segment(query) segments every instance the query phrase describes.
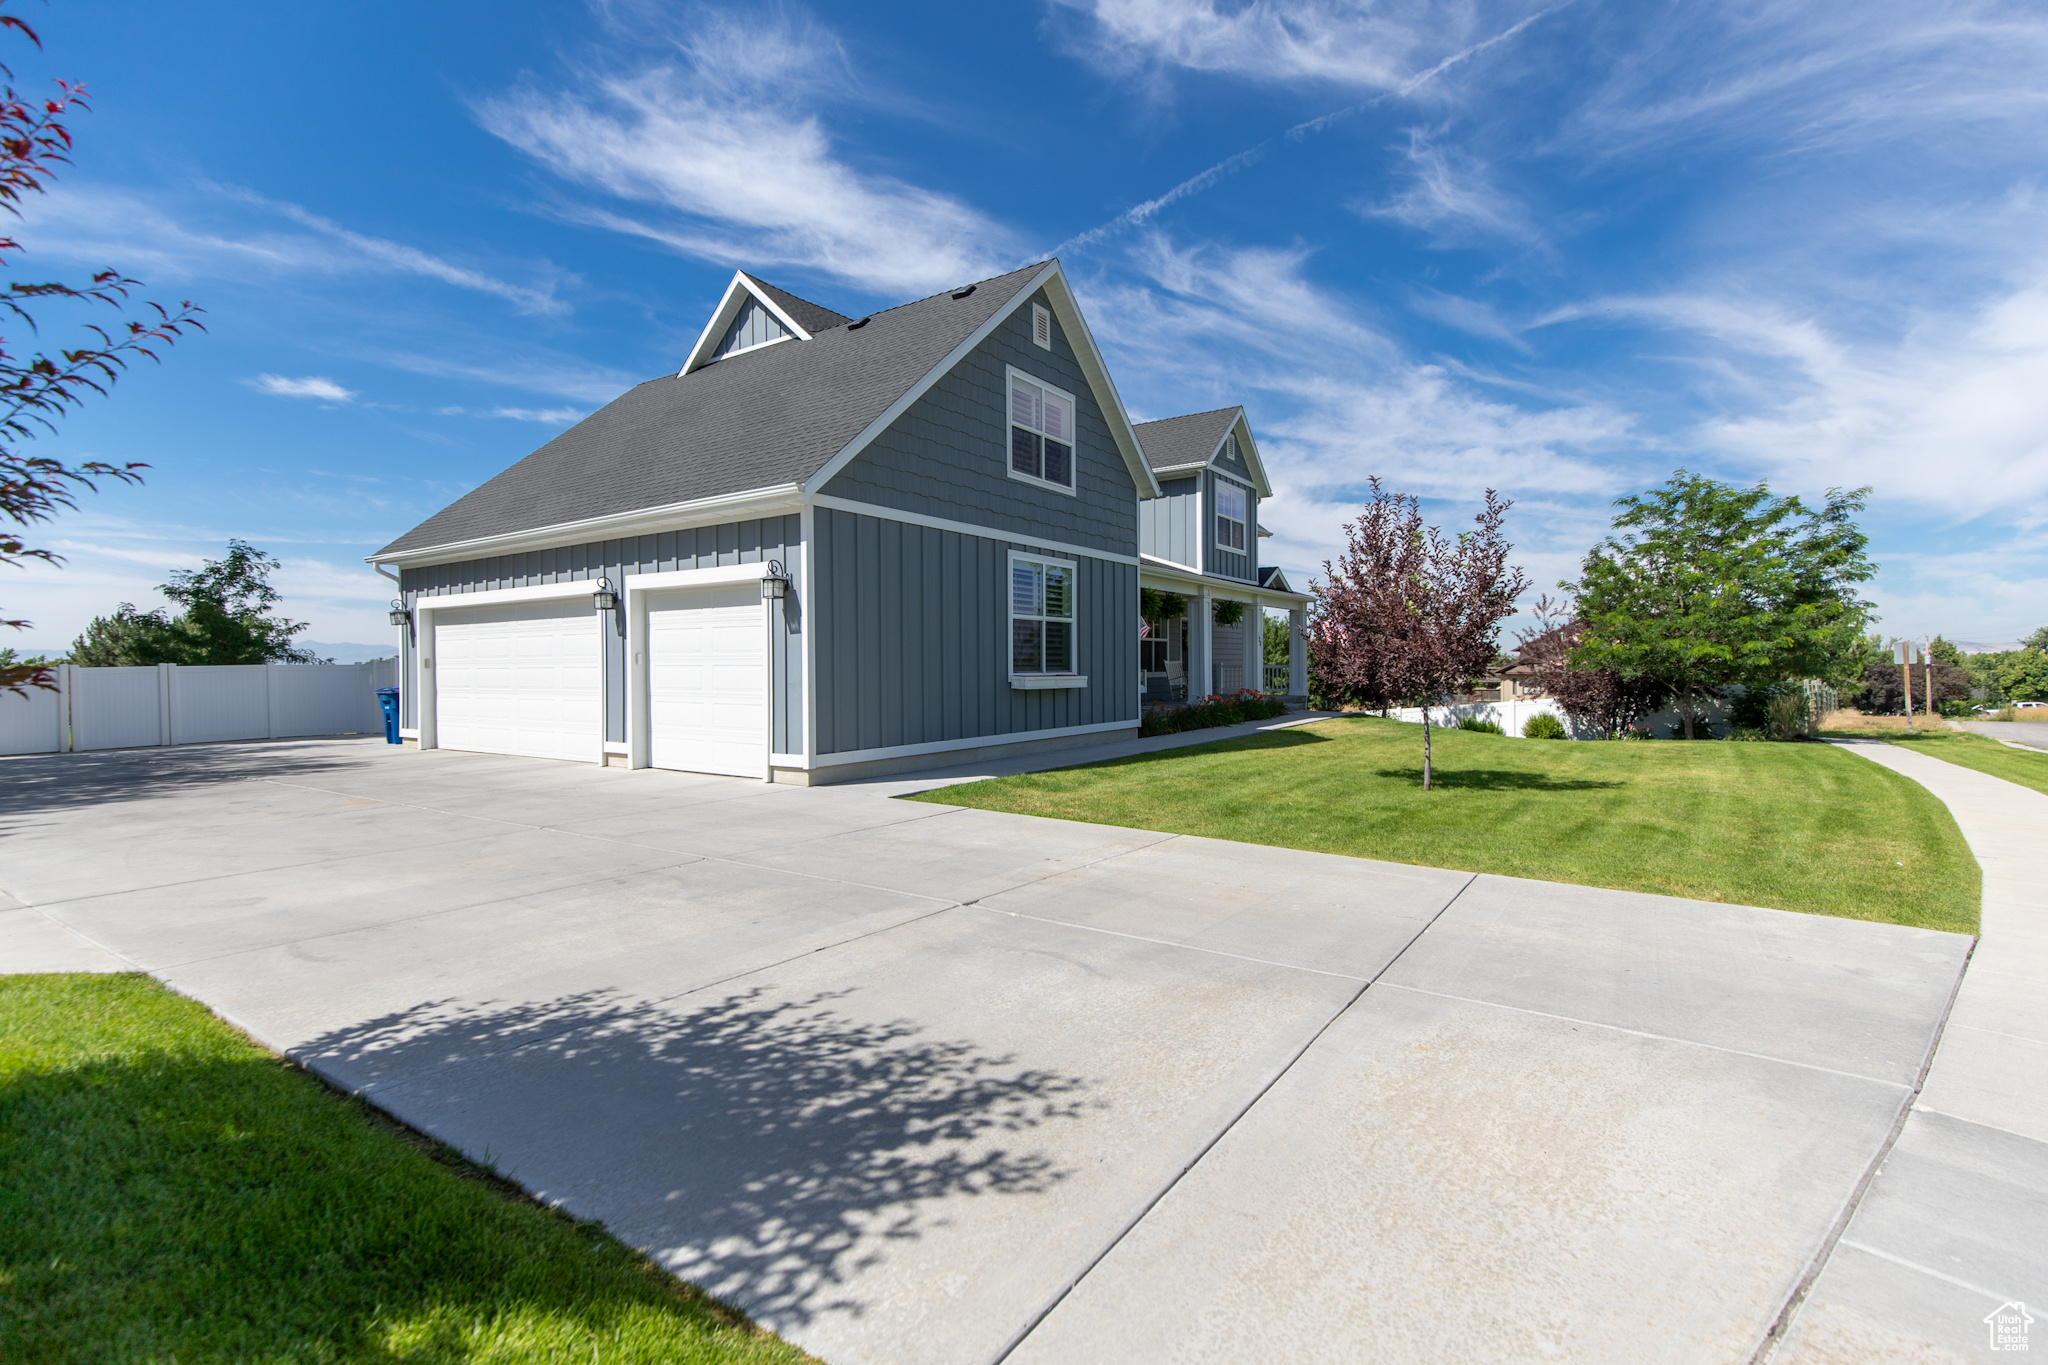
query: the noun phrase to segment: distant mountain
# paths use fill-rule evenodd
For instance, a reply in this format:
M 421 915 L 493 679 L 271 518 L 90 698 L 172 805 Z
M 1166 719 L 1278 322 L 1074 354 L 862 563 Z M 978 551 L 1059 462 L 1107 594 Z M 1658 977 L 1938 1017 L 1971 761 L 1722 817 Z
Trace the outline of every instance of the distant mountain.
M 310 650 L 319 658 L 329 660 L 337 664 L 349 664 L 366 662 L 377 659 L 396 657 L 398 650 L 395 645 L 373 645 L 344 642 L 299 641 L 298 646 Z
M 2022 646 L 2019 641 L 1991 644 L 1967 641 L 1955 641 L 1958 650 L 1967 655 L 1986 653 L 1998 653 L 2019 650 Z

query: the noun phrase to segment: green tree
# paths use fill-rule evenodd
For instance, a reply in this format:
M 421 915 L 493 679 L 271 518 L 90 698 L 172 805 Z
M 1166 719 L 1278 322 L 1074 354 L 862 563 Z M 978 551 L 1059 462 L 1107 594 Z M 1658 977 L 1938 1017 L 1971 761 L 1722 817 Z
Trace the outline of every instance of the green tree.
M 1290 623 L 1286 617 L 1264 614 L 1262 622 L 1263 661 L 1270 666 L 1288 663 L 1290 656 Z
M 1859 677 L 1871 605 L 1856 589 L 1876 572 L 1864 553 L 1867 540 L 1854 521 L 1869 491 L 1830 489 L 1821 508 L 1809 508 L 1796 497 L 1777 497 L 1764 484 L 1742 489 L 1680 469 L 1661 487 L 1620 500 L 1610 535 L 1586 555 L 1578 582 L 1561 585 L 1575 600 L 1587 629 L 1570 656 L 1574 668 L 1610 669 L 1627 679 L 1650 679 L 1665 685 L 1678 699 L 1686 739 L 1694 738 L 1694 718 L 1705 696 L 1730 685 L 1762 686 L 1806 676 L 1843 684 Z
M 1937 635 L 1927 647 L 1927 651 L 1936 663 L 1959 667 L 1964 667 L 1966 657 L 1956 645 Z
M 2048 653 L 2048 625 L 2034 631 L 2024 642 L 2022 648 L 2038 652 Z
M 130 666 L 172 663 L 183 665 L 227 665 L 272 662 L 319 663 L 313 652 L 294 646 L 291 640 L 308 626 L 271 615 L 280 595 L 267 580 L 279 566 L 276 558 L 239 540 L 230 540 L 225 558 L 207 561 L 199 571 L 177 570 L 159 590 L 184 609 L 172 617 L 160 611 L 143 612 L 130 603 L 122 603 L 111 616 L 95 618 L 71 648 L 71 663 L 90 667 Z

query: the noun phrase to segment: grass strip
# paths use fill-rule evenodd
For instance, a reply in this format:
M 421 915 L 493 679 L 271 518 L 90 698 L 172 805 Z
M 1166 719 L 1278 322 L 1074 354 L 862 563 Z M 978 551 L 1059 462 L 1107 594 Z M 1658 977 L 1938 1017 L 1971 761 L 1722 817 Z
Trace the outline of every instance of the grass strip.
M 1831 746 L 1810 743 L 1546 742 L 1452 730 L 1435 734 L 1435 790 L 1421 791 L 1421 734 L 1417 725 L 1371 717 L 1349 718 L 1103 763 L 942 788 L 913 799 L 1395 861 L 1975 933 L 1980 872 L 1946 807 L 1915 782 Z
M 196 1004 L 141 976 L 0 976 L 0 1361 L 45 1363 L 201 1362 L 504 1362 L 802 1362 L 810 1358 L 666 1273 L 598 1228 L 532 1202 L 495 1177 L 264 1050 Z
M 1970 732 L 1949 731 L 1923 732 L 1910 736 L 1895 732 L 1884 737 L 1890 743 L 2048 794 L 2048 751 L 2011 748 L 1989 737 Z

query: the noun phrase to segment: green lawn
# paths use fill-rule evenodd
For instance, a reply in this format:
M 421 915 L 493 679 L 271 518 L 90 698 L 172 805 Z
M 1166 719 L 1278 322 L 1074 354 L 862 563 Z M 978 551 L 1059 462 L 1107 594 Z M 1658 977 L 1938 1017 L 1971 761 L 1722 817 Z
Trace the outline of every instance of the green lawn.
M 1101 764 L 943 788 L 915 799 L 1414 863 L 1859 918 L 1975 933 L 1980 895 L 1980 873 L 1947 809 L 1920 785 L 1838 748 L 1818 744 L 1536 741 L 1458 731 L 1435 732 L 1436 789 L 1422 792 L 1420 727 L 1379 718 L 1348 718 Z
M 476 1168 L 272 1056 L 198 1006 L 141 976 L 0 976 L 0 1361 L 200 1365 L 204 1362 L 800 1362 L 809 1358 L 661 1271 L 599 1230 L 532 1203 Z

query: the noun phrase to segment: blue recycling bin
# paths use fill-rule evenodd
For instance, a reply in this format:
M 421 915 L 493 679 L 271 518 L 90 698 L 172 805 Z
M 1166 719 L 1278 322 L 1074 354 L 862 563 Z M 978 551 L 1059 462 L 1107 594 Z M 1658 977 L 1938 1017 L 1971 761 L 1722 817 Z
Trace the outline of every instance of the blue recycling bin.
M 377 689 L 378 700 L 383 714 L 386 743 L 395 745 L 401 743 L 400 728 L 400 709 L 399 690 L 396 686 Z

